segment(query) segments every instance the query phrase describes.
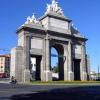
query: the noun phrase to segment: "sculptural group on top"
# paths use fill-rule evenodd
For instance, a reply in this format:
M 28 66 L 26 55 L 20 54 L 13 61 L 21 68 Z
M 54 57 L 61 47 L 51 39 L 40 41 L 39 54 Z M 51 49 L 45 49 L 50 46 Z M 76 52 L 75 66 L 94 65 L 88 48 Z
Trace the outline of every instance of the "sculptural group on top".
M 46 14 L 50 12 L 55 12 L 61 15 L 63 15 L 63 11 L 62 10 L 60 6 L 59 8 L 58 2 L 56 0 L 52 0 L 52 3 L 51 4 L 47 4 L 47 9 Z
M 45 14 L 52 12 L 54 12 L 61 15 L 64 15 L 62 10 L 60 6 L 59 8 L 58 2 L 56 0 L 52 0 L 52 3 L 51 4 L 47 4 L 47 9 Z M 39 22 L 36 18 L 34 14 L 33 13 L 32 17 L 28 16 L 26 21 L 25 24 L 33 24 L 34 23 L 39 24 Z
M 39 23 L 39 22 L 36 18 L 34 14 L 33 13 L 32 17 L 28 16 L 26 21 L 25 24 L 30 24 L 35 23 Z

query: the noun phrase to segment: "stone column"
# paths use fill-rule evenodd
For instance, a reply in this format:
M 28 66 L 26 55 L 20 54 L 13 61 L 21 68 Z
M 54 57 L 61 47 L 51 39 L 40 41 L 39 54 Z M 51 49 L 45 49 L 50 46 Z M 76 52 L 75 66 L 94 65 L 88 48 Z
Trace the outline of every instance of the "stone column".
M 64 81 L 67 81 L 68 79 L 68 48 L 67 44 L 65 45 L 64 46 Z
M 68 80 L 70 81 L 74 80 L 74 74 L 72 70 L 73 65 L 72 64 L 72 45 L 71 41 L 69 41 L 68 46 Z
M 46 56 L 46 70 L 48 70 L 49 72 L 50 68 L 50 42 L 48 38 L 46 38 L 46 52 L 45 50 Z
M 51 81 L 52 79 L 52 74 L 50 70 L 50 62 L 51 64 L 50 59 L 51 59 L 50 54 L 50 41 L 48 35 L 45 40 L 45 73 L 46 77 L 45 81 Z
M 45 71 L 44 73 L 45 69 L 45 39 L 43 39 L 43 48 L 42 52 L 41 65 L 41 70 L 40 68 L 41 72 L 40 70 L 41 77 L 41 81 L 45 81 Z
M 24 69 L 25 67 L 24 71 L 23 80 L 25 83 L 30 82 L 30 76 L 31 78 L 30 73 L 29 67 L 30 69 L 30 38 L 31 37 L 27 36 L 26 35 L 25 40 L 24 53 Z
M 64 80 L 64 59 L 65 61 L 64 57 L 60 57 L 58 59 L 59 64 L 58 62 L 59 67 L 58 65 L 59 69 L 59 80 Z M 63 54 L 62 53 L 58 53 L 58 55 L 62 55 L 63 56 Z M 66 65 L 66 67 L 67 67 L 67 66 Z
M 44 71 L 44 55 L 42 55 L 41 62 L 40 75 L 41 81 L 44 81 L 45 80 Z
M 81 69 L 81 79 L 82 81 L 87 80 L 87 76 L 86 67 L 86 51 L 85 44 L 84 42 L 81 46 L 82 51 L 81 62 L 81 66 L 80 71 Z

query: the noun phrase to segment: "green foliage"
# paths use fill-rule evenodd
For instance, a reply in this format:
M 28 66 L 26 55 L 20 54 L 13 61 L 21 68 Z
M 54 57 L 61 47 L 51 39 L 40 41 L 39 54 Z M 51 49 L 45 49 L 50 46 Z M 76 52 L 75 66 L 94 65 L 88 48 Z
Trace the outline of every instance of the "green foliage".
M 54 66 L 52 69 L 52 70 L 54 73 L 58 73 L 59 71 L 58 70 L 58 66 Z
M 54 73 L 58 73 L 59 71 L 58 63 L 56 63 L 56 66 L 52 67 L 52 70 Z
M 96 85 L 100 85 L 100 81 L 51 81 L 47 82 L 37 81 L 33 81 L 32 84 L 35 85 L 66 85 L 71 86 L 69 85 L 74 86 L 72 85 L 77 86 L 91 86 L 89 85 L 93 86 Z

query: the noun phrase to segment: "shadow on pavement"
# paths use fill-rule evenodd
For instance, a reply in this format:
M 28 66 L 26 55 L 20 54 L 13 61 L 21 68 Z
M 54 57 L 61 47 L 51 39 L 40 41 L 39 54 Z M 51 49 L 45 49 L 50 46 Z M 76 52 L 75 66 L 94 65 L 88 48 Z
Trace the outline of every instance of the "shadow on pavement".
M 42 92 L 44 91 L 40 92 L 27 94 L 13 95 L 11 98 L 11 100 L 100 100 L 100 86 L 99 88 L 97 87 L 88 88 L 90 87 L 85 88 L 87 87 L 83 88 L 82 87 L 80 88 L 69 88 L 55 89 L 50 90 L 46 91 Z

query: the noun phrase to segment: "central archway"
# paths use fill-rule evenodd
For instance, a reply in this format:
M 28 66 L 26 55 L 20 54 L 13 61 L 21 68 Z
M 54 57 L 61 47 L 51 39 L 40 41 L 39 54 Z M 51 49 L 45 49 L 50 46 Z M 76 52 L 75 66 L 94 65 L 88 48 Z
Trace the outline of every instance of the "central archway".
M 57 80 L 64 80 L 64 49 L 62 45 L 60 44 L 55 44 L 51 46 L 51 67 L 53 64 L 57 64 L 54 66 L 58 67 L 57 70 L 57 74 L 56 73 L 57 78 Z M 50 68 L 51 70 L 54 68 Z M 58 74 L 58 77 L 57 75 Z

